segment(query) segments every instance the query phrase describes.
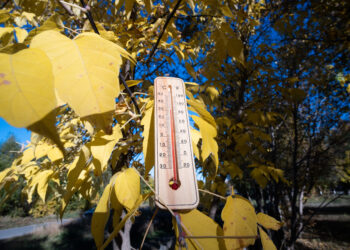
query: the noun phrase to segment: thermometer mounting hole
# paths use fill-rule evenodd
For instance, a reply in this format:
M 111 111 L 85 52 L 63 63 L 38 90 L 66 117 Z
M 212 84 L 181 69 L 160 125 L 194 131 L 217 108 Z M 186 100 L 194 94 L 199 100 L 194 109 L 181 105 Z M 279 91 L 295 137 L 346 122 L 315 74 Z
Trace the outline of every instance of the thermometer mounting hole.
M 172 177 L 169 181 L 169 186 L 174 190 L 176 190 L 181 186 L 181 182 L 178 180 L 174 180 Z

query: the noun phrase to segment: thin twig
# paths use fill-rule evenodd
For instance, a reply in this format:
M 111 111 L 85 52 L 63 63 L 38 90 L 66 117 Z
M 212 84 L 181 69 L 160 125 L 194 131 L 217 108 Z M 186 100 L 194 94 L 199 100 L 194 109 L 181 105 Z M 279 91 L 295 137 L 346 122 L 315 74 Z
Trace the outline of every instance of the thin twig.
M 139 92 L 133 92 L 133 95 L 144 95 L 148 96 L 148 94 L 147 93 Z
M 125 123 L 123 125 L 121 128 L 122 129 L 130 122 L 135 119 L 141 116 L 142 115 L 136 115 L 132 117 Z
M 188 235 L 184 236 L 185 238 L 194 239 L 199 238 L 197 239 L 206 238 L 211 238 L 226 239 L 224 238 L 233 239 L 254 239 L 252 238 L 256 239 L 259 237 L 255 236 L 186 236 Z
M 77 34 L 81 34 L 77 31 L 72 29 L 65 26 L 62 27 L 66 29 L 67 29 L 67 30 Z
M 74 13 L 72 11 L 64 1 L 60 0 L 58 0 L 58 2 L 66 11 L 70 16 L 74 16 Z
M 124 86 L 125 89 L 129 95 L 136 109 L 138 115 L 141 114 L 140 110 L 136 101 L 130 89 L 125 81 L 124 77 L 120 74 L 119 73 L 119 77 Z
M 326 207 L 331 203 L 342 196 L 342 194 L 337 195 L 335 198 L 334 198 L 329 201 L 330 202 L 325 203 L 326 200 L 323 201 L 313 212 L 308 218 L 299 231 L 297 232 L 296 237 L 297 238 L 299 237 L 300 233 L 304 230 L 305 226 L 309 224 L 310 220 L 319 212 L 319 210 Z M 323 205 L 324 204 L 326 205 Z
M 158 212 L 159 208 L 157 207 L 148 225 L 142 241 L 142 242 L 140 246 L 140 250 L 142 250 L 143 245 L 148 234 L 148 232 L 152 224 L 155 217 Z
M 88 11 L 84 8 L 82 7 L 81 7 L 78 5 L 63 1 L 63 0 L 58 1 L 61 3 L 61 6 L 66 6 L 64 7 L 67 11 L 67 8 L 68 10 L 67 5 L 70 6 L 71 6 L 80 10 L 85 13 Z M 72 11 L 71 13 L 74 15 Z
M 148 64 L 155 52 L 165 31 L 167 26 L 169 23 L 171 19 L 174 15 L 176 11 L 179 7 L 182 0 L 178 0 L 175 6 L 172 11 L 168 16 L 166 20 L 162 30 L 157 40 L 155 45 L 153 47 L 149 57 L 148 58 L 146 62 L 146 64 Z
M 197 189 L 200 191 L 204 193 L 206 193 L 217 197 L 221 199 L 226 200 L 226 197 L 224 197 L 220 195 L 216 194 L 206 190 L 201 189 Z

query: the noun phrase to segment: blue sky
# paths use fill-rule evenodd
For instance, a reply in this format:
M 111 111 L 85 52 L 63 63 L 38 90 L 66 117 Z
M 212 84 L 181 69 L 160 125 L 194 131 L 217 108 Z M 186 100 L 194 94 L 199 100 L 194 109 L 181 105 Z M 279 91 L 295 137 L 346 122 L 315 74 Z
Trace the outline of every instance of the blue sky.
M 31 132 L 24 128 L 17 128 L 12 126 L 7 123 L 4 119 L 0 118 L 0 144 L 6 140 L 11 134 L 14 135 L 17 141 L 17 142 L 24 143 L 28 140 L 29 142 L 30 140 L 30 138 Z

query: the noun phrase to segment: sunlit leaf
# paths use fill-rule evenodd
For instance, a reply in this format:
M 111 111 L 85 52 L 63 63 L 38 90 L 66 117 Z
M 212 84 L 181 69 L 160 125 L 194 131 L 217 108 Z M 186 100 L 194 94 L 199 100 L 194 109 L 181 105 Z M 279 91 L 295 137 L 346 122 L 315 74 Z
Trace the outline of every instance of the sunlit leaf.
M 55 80 L 55 84 L 59 97 L 70 105 L 78 115 L 82 117 L 97 114 L 105 113 L 114 110 L 115 106 L 115 99 L 119 94 L 119 82 L 118 77 L 120 65 L 122 64 L 121 55 L 128 56 L 127 52 L 115 44 L 92 33 L 84 33 L 79 35 L 73 40 L 70 39 L 56 31 L 45 31 L 34 37 L 31 44 L 31 48 L 39 48 L 46 52 L 52 63 Z
M 4 54 L 0 54 L 0 115 L 12 125 L 18 127 L 26 127 L 42 119 L 52 110 L 56 107 L 56 100 L 54 90 L 54 80 L 51 68 L 51 64 L 49 58 L 41 51 L 37 49 L 26 49 L 12 55 Z
M 91 150 L 91 151 L 93 158 L 93 162 L 95 166 L 95 174 L 96 176 L 100 176 L 107 168 L 107 164 L 112 152 L 115 145 L 119 140 L 122 136 L 122 135 L 119 124 L 113 128 L 113 132 L 112 135 L 105 135 L 102 131 L 95 135 L 93 141 L 91 142 L 87 145 Z
M 214 138 L 216 137 L 217 133 L 216 127 L 214 127 L 210 124 L 200 117 L 196 116 L 192 116 L 192 117 L 194 121 L 198 126 L 200 130 L 202 137 L 202 156 L 203 160 L 207 159 L 211 154 L 212 156 L 217 169 L 218 167 L 218 146 L 216 141 Z
M 154 102 L 152 99 L 148 105 L 141 123 L 144 127 L 143 134 L 144 139 L 143 142 L 143 152 L 145 160 L 145 166 L 146 174 L 144 175 L 147 175 L 154 165 Z
M 221 217 L 224 222 L 223 232 L 225 236 L 233 236 L 237 237 L 240 236 L 249 237 L 253 238 L 229 239 L 225 239 L 225 244 L 227 249 L 236 249 L 246 247 L 250 245 L 253 245 L 257 236 L 257 217 L 254 208 L 249 201 L 239 195 L 235 195 L 234 197 L 228 196 L 226 202 L 221 214 Z
M 223 236 L 223 232 L 221 227 L 214 221 L 209 217 L 203 213 L 196 209 L 186 213 L 179 213 L 180 217 L 181 217 L 181 221 L 188 231 L 182 229 L 187 235 L 194 236 Z M 186 239 L 186 242 L 188 249 L 206 249 L 210 250 L 215 249 L 225 249 L 225 247 L 223 239 L 209 238 L 204 238 L 202 239 Z M 173 225 L 175 229 L 176 235 L 179 238 L 179 231 L 178 226 L 175 219 L 173 219 Z
M 115 180 L 114 189 L 116 195 L 119 202 L 129 211 L 134 207 L 140 195 L 140 178 L 138 174 L 135 169 L 131 168 L 128 168 L 117 175 Z

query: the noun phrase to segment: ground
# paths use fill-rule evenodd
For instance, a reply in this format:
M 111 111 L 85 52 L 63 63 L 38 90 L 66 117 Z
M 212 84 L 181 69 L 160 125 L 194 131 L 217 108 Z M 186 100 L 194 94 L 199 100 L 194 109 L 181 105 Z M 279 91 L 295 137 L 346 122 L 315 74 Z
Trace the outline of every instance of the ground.
M 349 236 L 350 228 L 350 197 L 338 201 L 331 206 L 320 210 L 318 215 L 313 217 L 310 224 L 305 229 L 305 231 L 297 243 L 297 249 L 307 250 L 312 249 L 350 249 L 350 240 Z M 0 241 L 0 249 L 22 249 L 26 250 L 37 249 L 86 249 L 84 250 L 95 249 L 94 241 L 90 233 L 89 219 L 79 218 L 77 212 L 75 216 L 77 219 L 61 228 L 49 228 L 44 231 L 35 232 L 33 235 L 24 236 Z M 175 239 L 172 229 L 170 214 L 165 211 L 160 210 L 155 219 L 147 238 L 143 249 L 164 249 L 173 248 Z M 140 216 L 136 218 L 134 225 L 131 231 L 131 245 L 138 250 L 148 223 L 152 216 L 154 210 L 149 207 L 143 207 L 140 212 Z M 19 226 L 56 220 L 56 217 L 52 216 L 40 219 L 0 217 L 0 229 L 11 226 Z M 305 211 L 305 221 L 319 204 L 317 200 L 307 204 Z M 74 218 L 74 215 L 69 216 Z

